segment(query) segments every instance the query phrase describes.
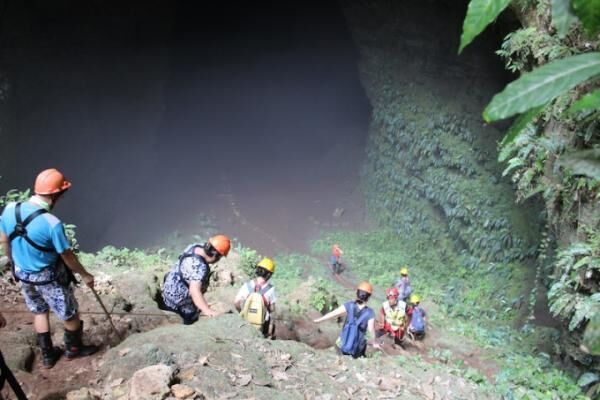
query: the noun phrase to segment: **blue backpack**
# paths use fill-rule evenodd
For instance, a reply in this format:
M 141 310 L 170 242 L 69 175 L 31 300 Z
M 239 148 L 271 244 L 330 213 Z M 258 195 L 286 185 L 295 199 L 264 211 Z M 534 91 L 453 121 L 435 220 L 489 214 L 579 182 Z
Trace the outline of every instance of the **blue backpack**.
M 425 324 L 423 318 L 423 314 L 421 309 L 417 307 L 413 308 L 412 318 L 410 323 L 410 327 L 413 332 L 421 333 L 424 332 L 425 328 Z
M 347 314 L 347 318 L 340 337 L 341 342 L 340 345 L 341 354 L 350 355 L 354 358 L 357 358 L 363 355 L 366 348 L 366 341 L 364 337 L 366 329 L 360 329 L 362 325 L 366 325 L 367 321 L 371 318 L 370 308 L 366 307 L 359 311 L 355 303 L 351 302 L 348 306 L 349 310 Z

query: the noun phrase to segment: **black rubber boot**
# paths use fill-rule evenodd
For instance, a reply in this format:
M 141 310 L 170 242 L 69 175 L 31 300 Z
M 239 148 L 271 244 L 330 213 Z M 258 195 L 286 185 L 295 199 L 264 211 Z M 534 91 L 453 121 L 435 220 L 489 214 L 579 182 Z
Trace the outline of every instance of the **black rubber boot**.
M 99 348 L 94 345 L 83 345 L 82 341 L 83 323 L 81 320 L 79 329 L 76 331 L 70 331 L 65 328 L 64 334 L 65 352 L 65 356 L 67 360 L 71 360 L 75 358 L 89 356 L 97 352 Z
M 60 357 L 62 352 L 60 348 L 53 346 L 52 340 L 50 332 L 43 333 L 37 333 L 37 343 L 41 350 L 42 354 L 42 367 L 48 369 L 53 367 L 56 363 Z

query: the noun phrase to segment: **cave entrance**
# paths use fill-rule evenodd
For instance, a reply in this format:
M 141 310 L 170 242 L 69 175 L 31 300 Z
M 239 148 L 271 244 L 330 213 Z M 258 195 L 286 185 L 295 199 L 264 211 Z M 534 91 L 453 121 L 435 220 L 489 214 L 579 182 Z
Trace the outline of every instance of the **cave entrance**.
M 1 47 L 7 92 L 0 164 L 2 190 L 30 187 L 37 171 L 53 166 L 61 168 L 73 183 L 73 188 L 56 211 L 65 221 L 77 224 L 81 248 L 90 251 L 107 244 L 142 247 L 163 242 L 173 231 L 202 234 L 206 231 L 224 231 L 264 253 L 304 249 L 307 237 L 325 227 L 352 228 L 363 223 L 365 214 L 358 183 L 372 109 L 360 82 L 357 65 L 373 59 L 359 54 L 351 36 L 385 28 L 379 17 L 388 14 L 403 22 L 390 39 L 398 42 L 398 53 L 412 69 L 414 82 L 433 76 L 470 83 L 473 77 L 459 70 L 477 71 L 491 79 L 489 71 L 502 69 L 493 53 L 499 41 L 480 38 L 460 60 L 455 56 L 466 0 L 459 7 L 448 1 L 418 3 L 379 1 L 359 2 L 374 12 L 356 23 L 353 2 L 203 2 L 171 1 L 134 2 L 97 1 L 91 4 L 69 0 L 60 0 L 50 5 L 43 1 L 7 2 L 4 12 Z M 378 52 L 378 42 L 373 42 L 369 51 Z M 471 54 L 484 61 L 473 64 Z

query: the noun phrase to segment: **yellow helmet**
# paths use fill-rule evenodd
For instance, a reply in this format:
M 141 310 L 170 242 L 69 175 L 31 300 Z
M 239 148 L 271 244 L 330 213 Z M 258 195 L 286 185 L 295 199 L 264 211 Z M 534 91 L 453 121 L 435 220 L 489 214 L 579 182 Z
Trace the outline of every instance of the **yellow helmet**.
M 414 294 L 410 296 L 410 302 L 414 304 L 418 304 L 420 301 L 420 297 Z
M 402 267 L 400 270 L 400 274 L 403 275 L 408 275 L 408 269 L 405 265 L 405 267 Z
M 270 273 L 274 273 L 275 269 L 275 263 L 269 258 L 264 258 L 257 264 L 257 268 L 260 267 L 270 272 Z

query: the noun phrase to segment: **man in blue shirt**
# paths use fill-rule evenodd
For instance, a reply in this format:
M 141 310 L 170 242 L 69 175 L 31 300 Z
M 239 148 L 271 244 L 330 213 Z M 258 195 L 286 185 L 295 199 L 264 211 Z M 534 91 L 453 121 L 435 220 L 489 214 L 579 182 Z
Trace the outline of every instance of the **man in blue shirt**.
M 0 223 L 0 242 L 4 252 L 11 262 L 15 279 L 21 282 L 21 290 L 28 308 L 34 315 L 34 327 L 37 334 L 37 341 L 42 353 L 42 363 L 45 368 L 52 368 L 61 356 L 61 350 L 52 344 L 48 312 L 52 310 L 60 320 L 64 321 L 64 329 L 65 355 L 67 359 L 94 354 L 99 349 L 95 346 L 85 346 L 82 342 L 82 333 L 83 327 L 78 314 L 78 305 L 73 292 L 73 272 L 78 273 L 87 286 L 93 289 L 94 277 L 85 270 L 72 250 L 66 236 L 62 222 L 50 212 L 56 203 L 72 185 L 57 169 L 46 169 L 37 176 L 34 189 L 35 195 L 25 202 L 8 204 L 3 211 Z

